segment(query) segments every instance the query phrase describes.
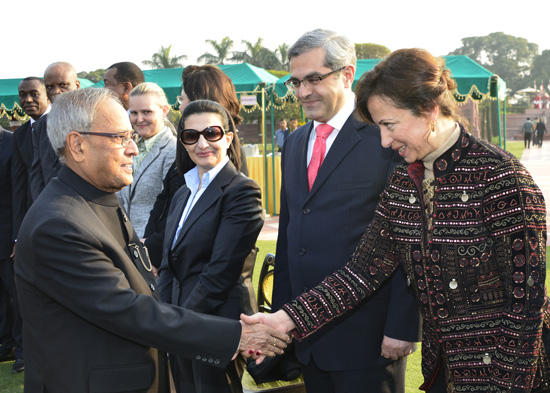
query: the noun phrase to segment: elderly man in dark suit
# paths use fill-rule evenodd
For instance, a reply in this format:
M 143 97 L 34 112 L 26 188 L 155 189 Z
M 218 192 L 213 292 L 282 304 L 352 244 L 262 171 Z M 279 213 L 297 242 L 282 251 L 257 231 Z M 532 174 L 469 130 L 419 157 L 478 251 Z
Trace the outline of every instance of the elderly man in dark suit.
M 115 95 L 107 89 L 84 89 L 67 92 L 57 98 L 48 119 L 48 133 L 53 147 L 64 163 L 57 177 L 50 181 L 39 198 L 30 208 L 21 227 L 15 268 L 17 289 L 23 318 L 26 362 L 25 391 L 32 392 L 45 391 L 53 393 L 122 392 L 168 392 L 166 356 L 163 352 L 169 352 L 224 368 L 239 351 L 246 356 L 271 356 L 282 351 L 288 338 L 262 325 L 245 325 L 233 320 L 203 315 L 158 301 L 157 288 L 147 253 L 119 204 L 115 193 L 132 182 L 132 159 L 138 152 L 129 118 Z
M 14 146 L 12 162 L 12 167 L 14 183 L 13 192 L 13 232 L 12 237 L 16 240 L 21 223 L 26 213 L 32 202 L 32 197 L 30 187 L 30 175 L 33 158 L 33 149 L 32 132 L 34 132 L 35 123 L 42 116 L 49 111 L 50 103 L 48 98 L 43 80 L 37 77 L 27 77 L 20 82 L 19 87 L 19 101 L 23 110 L 31 119 L 19 127 L 14 133 Z
M 12 187 L 11 166 L 13 147 L 13 133 L 0 127 L 0 338 L 1 342 L 0 353 L 0 362 L 8 360 L 17 359 L 12 368 L 12 373 L 17 373 L 24 370 L 22 339 L 22 327 L 14 279 L 14 270 L 13 261 L 10 256 L 13 248 L 12 229 Z
M 328 30 L 315 30 L 303 35 L 289 50 L 291 76 L 286 85 L 294 91 L 308 118 L 313 120 L 290 134 L 285 142 L 282 157 L 281 207 L 276 255 L 273 306 L 274 311 L 304 291 L 315 286 L 326 276 L 344 264 L 352 253 L 370 222 L 387 178 L 395 165 L 397 154 L 381 147 L 379 129 L 354 119 L 354 96 L 352 88 L 356 67 L 355 46 L 346 38 Z M 405 356 L 410 352 L 413 342 L 418 340 L 419 317 L 413 297 L 407 285 L 404 272 L 400 269 L 385 287 L 371 300 L 309 339 L 296 344 L 296 355 L 301 364 L 307 391 L 318 393 L 331 392 L 404 392 Z
M 38 196 L 50 180 L 57 175 L 61 166 L 60 162 L 50 143 L 47 133 L 47 113 L 36 122 L 34 133 L 32 133 L 33 149 L 33 158 L 30 176 L 30 183 L 32 199 L 36 200 Z M 75 68 L 71 64 L 64 62 L 57 62 L 48 66 L 44 74 L 44 81 L 48 98 L 53 103 L 57 95 L 64 92 L 80 88 L 80 85 Z

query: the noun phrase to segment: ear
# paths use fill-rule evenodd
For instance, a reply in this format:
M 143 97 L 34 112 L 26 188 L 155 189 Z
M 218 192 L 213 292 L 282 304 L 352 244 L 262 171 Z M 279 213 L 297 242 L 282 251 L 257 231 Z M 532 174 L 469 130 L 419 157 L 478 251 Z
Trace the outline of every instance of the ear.
M 170 109 L 169 105 L 167 105 L 162 108 L 164 118 L 166 118 L 167 115 Z
M 85 155 L 85 151 L 86 147 L 83 144 L 82 136 L 75 131 L 71 131 L 66 138 L 66 146 L 65 148 L 66 152 L 66 156 L 70 156 L 73 161 L 79 163 L 84 161 Z
M 130 93 L 133 88 L 131 82 L 125 82 L 123 83 L 124 89 L 124 94 L 130 94 Z
M 225 136 L 229 147 L 231 145 L 234 135 L 234 133 L 232 132 L 228 132 L 226 134 L 225 132 Z
M 77 79 L 75 83 L 76 87 L 76 89 L 80 89 L 80 81 Z
M 439 111 L 439 106 L 436 104 L 431 112 L 429 117 L 431 122 L 436 122 L 438 117 Z
M 344 77 L 344 84 L 346 88 L 352 88 L 353 80 L 354 82 L 355 70 L 356 72 L 355 67 L 354 65 L 348 65 L 343 71 L 342 69 L 342 73 Z

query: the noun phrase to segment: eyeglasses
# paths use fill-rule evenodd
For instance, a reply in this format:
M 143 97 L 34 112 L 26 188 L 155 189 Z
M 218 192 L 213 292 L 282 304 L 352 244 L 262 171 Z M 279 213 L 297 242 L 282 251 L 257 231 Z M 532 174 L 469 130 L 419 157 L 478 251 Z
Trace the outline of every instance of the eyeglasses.
M 84 132 L 76 131 L 82 135 L 93 135 L 106 137 L 113 138 L 119 138 L 122 147 L 126 147 L 132 139 L 136 144 L 140 138 L 139 134 L 132 131 L 128 131 L 123 133 L 110 133 L 88 132 Z
M 345 66 L 338 69 L 322 75 L 318 76 L 313 76 L 306 78 L 302 80 L 295 79 L 291 79 L 287 80 L 284 84 L 289 90 L 294 91 L 298 89 L 302 85 L 307 88 L 309 86 L 314 86 L 318 85 L 321 81 L 329 76 L 346 68 Z
M 201 131 L 193 129 L 186 129 L 182 131 L 179 137 L 180 142 L 185 145 L 191 145 L 196 143 L 199 139 L 201 134 L 208 142 L 215 142 L 221 140 L 225 133 L 222 127 L 218 126 L 210 126 Z

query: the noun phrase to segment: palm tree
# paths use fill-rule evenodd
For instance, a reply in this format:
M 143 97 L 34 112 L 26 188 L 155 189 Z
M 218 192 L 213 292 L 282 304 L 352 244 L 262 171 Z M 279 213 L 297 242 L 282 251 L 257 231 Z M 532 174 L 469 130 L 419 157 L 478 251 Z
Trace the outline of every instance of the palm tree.
M 198 58 L 198 62 L 204 62 L 205 64 L 222 65 L 228 60 L 229 51 L 232 47 L 234 42 L 228 37 L 224 37 L 220 43 L 214 40 L 206 40 L 205 42 L 211 45 L 214 49 L 217 55 L 212 54 L 207 52 L 202 55 Z
M 175 56 L 171 57 L 170 55 L 171 45 L 165 48 L 161 45 L 160 50 L 152 55 L 152 60 L 145 60 L 141 62 L 145 65 L 156 69 L 167 68 L 176 68 L 183 67 L 180 61 L 187 58 L 187 55 Z
M 244 51 L 238 52 L 233 52 L 233 56 L 230 60 L 244 63 L 248 63 L 258 67 L 269 69 L 277 69 L 279 62 L 274 52 L 263 46 L 263 39 L 259 37 L 255 44 L 245 40 L 242 41 L 246 48 Z
M 289 48 L 288 44 L 284 43 L 281 45 L 279 45 L 275 52 L 278 56 L 278 58 L 281 63 L 281 65 L 282 69 L 288 71 L 289 69 L 288 52 Z

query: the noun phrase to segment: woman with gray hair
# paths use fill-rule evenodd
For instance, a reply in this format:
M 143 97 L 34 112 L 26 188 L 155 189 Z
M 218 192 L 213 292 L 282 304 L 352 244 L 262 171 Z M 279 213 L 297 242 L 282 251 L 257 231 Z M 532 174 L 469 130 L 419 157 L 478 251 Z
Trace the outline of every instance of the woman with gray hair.
M 138 143 L 139 153 L 134 159 L 133 164 L 134 180 L 132 184 L 119 192 L 117 194 L 122 205 L 126 211 L 139 237 L 143 237 L 148 218 L 158 194 L 162 191 L 163 185 L 162 181 L 175 159 L 176 153 L 176 141 L 174 128 L 166 119 L 169 107 L 165 94 L 161 87 L 154 83 L 146 82 L 136 86 L 130 93 L 129 102 L 130 121 L 134 129 L 140 136 Z

